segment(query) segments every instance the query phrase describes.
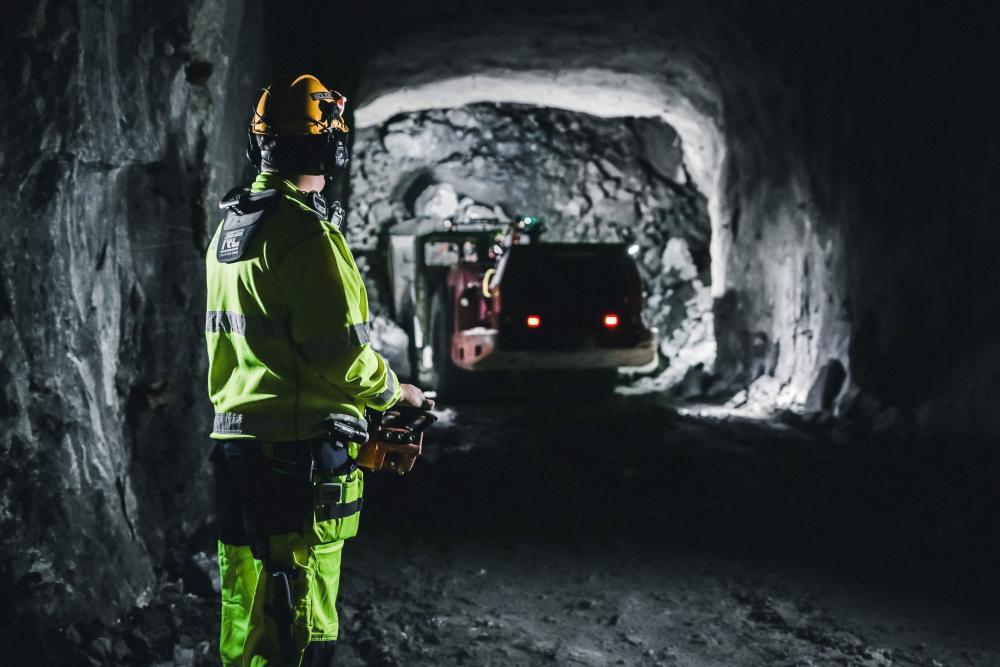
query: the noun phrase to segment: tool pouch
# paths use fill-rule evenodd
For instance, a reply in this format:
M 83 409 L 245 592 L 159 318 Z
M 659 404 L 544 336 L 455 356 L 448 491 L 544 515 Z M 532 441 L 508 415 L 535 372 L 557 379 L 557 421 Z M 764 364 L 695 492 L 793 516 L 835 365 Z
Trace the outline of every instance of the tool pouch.
M 363 494 L 363 472 L 355 467 L 347 474 L 335 475 L 327 477 L 318 477 L 313 484 L 314 501 L 312 525 L 305 535 L 306 541 L 313 545 L 322 544 L 354 537 L 358 531 Z
M 363 496 L 363 473 L 354 463 L 348 452 L 348 442 L 344 435 L 331 428 L 331 433 L 313 446 L 312 511 L 312 522 L 305 532 L 306 541 L 313 545 L 322 544 L 354 537 L 358 532 Z

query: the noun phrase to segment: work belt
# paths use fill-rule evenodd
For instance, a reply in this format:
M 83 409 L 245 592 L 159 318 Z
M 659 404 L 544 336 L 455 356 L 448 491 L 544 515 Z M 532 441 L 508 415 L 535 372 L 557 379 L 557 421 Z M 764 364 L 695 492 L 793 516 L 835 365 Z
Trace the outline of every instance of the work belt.
M 367 439 L 368 424 L 366 420 L 346 414 L 334 413 L 302 415 L 298 418 L 287 415 L 264 415 L 226 412 L 214 414 L 213 433 L 220 435 L 247 435 L 262 441 L 278 441 L 297 431 L 302 424 L 311 427 L 315 425 L 324 427 L 329 435 L 351 442 L 364 443 Z
M 265 560 L 270 536 L 299 532 L 309 543 L 318 544 L 352 537 L 356 531 L 358 514 L 362 506 L 363 479 L 351 456 L 350 443 L 361 443 L 367 439 L 367 421 L 348 415 L 328 415 L 325 424 L 328 433 L 309 440 L 290 442 L 262 442 L 258 440 L 227 441 L 217 444 L 217 455 L 222 455 L 237 485 L 230 494 L 237 494 L 245 511 L 245 537 L 259 560 Z M 226 534 L 234 536 L 240 531 L 226 530 Z M 229 513 L 238 518 L 241 512 Z

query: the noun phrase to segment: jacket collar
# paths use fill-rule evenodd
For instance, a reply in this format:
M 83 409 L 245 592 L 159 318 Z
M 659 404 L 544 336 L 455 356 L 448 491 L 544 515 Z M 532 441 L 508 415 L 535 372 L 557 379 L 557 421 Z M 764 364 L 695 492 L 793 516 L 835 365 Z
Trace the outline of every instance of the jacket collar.
M 264 172 L 259 172 L 251 187 L 252 191 L 259 191 L 267 189 L 276 189 L 284 194 L 293 198 L 303 203 L 306 203 L 306 193 L 300 190 L 289 180 L 278 173 Z
M 275 189 L 306 207 L 315 213 L 322 219 L 327 219 L 329 210 L 319 210 L 314 199 L 314 192 L 304 192 L 296 187 L 294 183 L 283 177 L 280 173 L 266 172 L 259 172 L 251 187 L 251 191 L 259 191 L 267 189 Z M 321 200 L 324 204 L 321 208 L 326 209 L 325 201 Z

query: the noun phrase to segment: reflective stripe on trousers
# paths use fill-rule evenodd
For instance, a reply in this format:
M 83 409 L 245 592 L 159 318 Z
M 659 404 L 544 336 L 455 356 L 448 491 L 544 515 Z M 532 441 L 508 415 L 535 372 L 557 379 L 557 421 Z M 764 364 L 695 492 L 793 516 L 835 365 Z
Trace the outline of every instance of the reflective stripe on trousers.
M 330 653 L 329 643 L 337 640 L 339 633 L 339 621 L 336 611 L 336 599 L 339 591 L 342 541 L 310 547 L 303 545 L 300 536 L 281 536 L 271 541 L 274 555 L 294 562 L 299 573 L 293 584 L 293 637 L 298 660 L 290 663 L 282 656 L 278 640 L 273 631 L 274 623 L 260 622 L 268 616 L 264 609 L 270 579 L 263 570 L 260 561 L 254 560 L 249 547 L 218 543 L 222 598 L 220 649 L 223 666 L 228 667 L 243 667 L 250 664 L 293 665 L 329 664 L 329 660 L 321 660 Z

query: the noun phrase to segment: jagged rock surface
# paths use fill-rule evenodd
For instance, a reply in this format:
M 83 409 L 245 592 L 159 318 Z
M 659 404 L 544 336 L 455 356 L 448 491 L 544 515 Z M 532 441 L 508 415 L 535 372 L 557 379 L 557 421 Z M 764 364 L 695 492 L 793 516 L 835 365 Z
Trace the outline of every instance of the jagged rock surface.
M 511 215 L 538 215 L 546 218 L 546 240 L 577 242 L 626 242 L 638 245 L 637 262 L 647 290 L 647 319 L 660 330 L 664 360 L 672 366 L 671 377 L 678 381 L 690 365 L 714 360 L 709 267 L 709 239 L 711 231 L 705 201 L 684 172 L 679 137 L 671 127 L 659 119 L 639 118 L 604 119 L 574 112 L 517 105 L 476 104 L 452 109 L 423 111 L 397 116 L 381 126 L 358 129 L 354 145 L 355 166 L 351 181 L 351 208 L 347 228 L 354 247 L 379 254 L 379 239 L 393 223 L 412 217 L 416 209 L 441 213 L 454 210 L 465 197 L 488 207 L 498 206 Z
M 111 620 L 126 607 L 146 602 L 155 572 L 204 522 L 208 486 L 203 477 L 209 409 L 204 399 L 202 255 L 213 223 L 214 193 L 228 187 L 241 170 L 239 124 L 229 114 L 245 115 L 245 104 L 229 105 L 234 89 L 245 95 L 254 60 L 241 37 L 254 4 L 208 0 L 194 3 L 36 3 L 5 19 L 0 86 L 4 122 L 0 129 L 0 192 L 4 200 L 0 268 L 0 492 L 0 592 L 18 623 L 4 623 L 2 644 L 35 637 L 42 624 L 95 615 Z M 229 65 L 241 57 L 239 73 Z

